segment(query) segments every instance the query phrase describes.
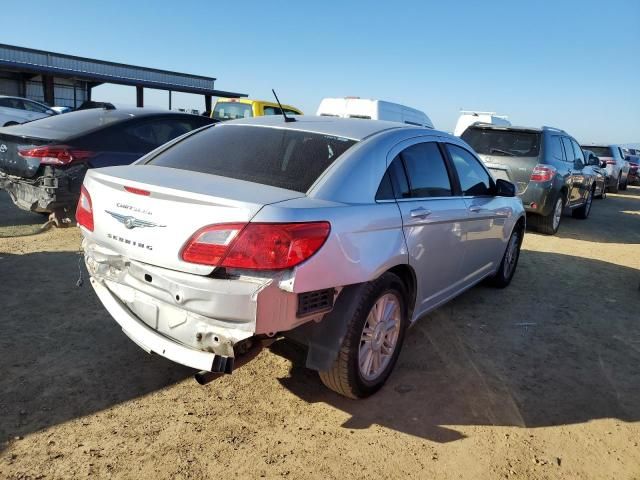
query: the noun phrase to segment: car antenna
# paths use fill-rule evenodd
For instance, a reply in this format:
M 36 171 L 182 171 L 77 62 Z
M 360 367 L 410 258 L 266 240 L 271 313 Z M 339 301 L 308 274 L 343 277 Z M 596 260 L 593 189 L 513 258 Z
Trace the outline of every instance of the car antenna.
M 288 117 L 285 112 L 285 111 L 282 106 L 274 89 L 272 89 L 272 92 L 278 104 L 285 121 L 286 122 L 294 122 L 297 120 L 296 119 L 292 117 Z

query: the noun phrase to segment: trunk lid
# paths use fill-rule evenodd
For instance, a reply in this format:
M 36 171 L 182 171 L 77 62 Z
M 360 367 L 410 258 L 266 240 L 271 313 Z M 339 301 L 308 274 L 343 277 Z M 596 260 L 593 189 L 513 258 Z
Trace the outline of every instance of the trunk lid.
M 225 177 L 151 165 L 133 165 L 89 170 L 83 184 L 91 197 L 95 228 L 93 232 L 83 231 L 86 238 L 110 249 L 127 258 L 174 270 L 205 275 L 212 271 L 214 267 L 185 263 L 180 256 L 181 250 L 189 238 L 199 229 L 210 224 L 248 222 L 265 205 L 305 196 L 298 192 Z M 124 186 L 151 192 L 147 195 L 132 193 L 125 190 Z
M 40 166 L 40 161 L 36 159 L 29 159 L 21 157 L 18 153 L 18 148 L 25 148 L 53 143 L 47 139 L 27 137 L 12 135 L 2 132 L 0 135 L 0 171 L 7 174 L 27 178 L 31 178 L 35 177 Z M 2 130 L 7 130 L 14 127 L 7 127 Z
M 531 174 L 534 168 L 538 163 L 538 157 L 517 157 L 479 154 L 479 156 L 492 173 L 496 179 L 503 179 L 512 182 L 516 187 L 518 194 L 522 194 L 528 186 Z

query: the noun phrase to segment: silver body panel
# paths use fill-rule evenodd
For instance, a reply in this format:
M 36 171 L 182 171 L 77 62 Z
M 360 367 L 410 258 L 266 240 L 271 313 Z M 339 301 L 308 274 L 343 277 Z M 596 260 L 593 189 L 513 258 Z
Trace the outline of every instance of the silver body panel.
M 296 314 L 298 293 L 334 288 L 336 296 L 344 286 L 372 281 L 395 266 L 409 266 L 416 276 L 417 292 L 411 322 L 497 271 L 515 223 L 525 215 L 519 198 L 493 197 L 453 197 L 375 201 L 376 193 L 388 166 L 398 152 L 412 144 L 428 141 L 446 142 L 469 148 L 463 141 L 445 133 L 388 122 L 308 117 L 286 125 L 278 118 L 263 117 L 234 122 L 236 128 L 246 124 L 275 128 L 294 128 L 360 140 L 325 171 L 305 194 L 216 176 L 169 168 L 140 165 L 89 170 L 84 183 L 92 198 L 96 231 L 83 230 L 87 263 L 92 279 L 103 288 L 99 296 L 111 295 L 115 301 L 125 305 L 136 319 L 166 338 L 193 349 L 206 350 L 193 339 L 205 331 L 230 340 L 231 345 L 252 334 L 284 332 L 308 321 L 322 321 L 323 313 L 300 318 Z M 179 250 L 196 230 L 211 223 L 244 222 L 284 222 L 329 221 L 332 229 L 326 242 L 314 256 L 291 270 L 276 272 L 229 271 L 226 278 L 214 278 L 211 267 L 186 263 L 179 258 Z M 134 216 L 164 226 L 131 230 L 104 211 L 118 210 L 118 204 L 127 206 Z M 121 190 L 126 185 L 153 191 L 152 196 L 131 195 Z M 150 251 L 112 239 L 110 235 L 153 246 Z M 170 326 L 172 316 L 182 316 L 188 319 L 179 328 Z M 415 218 L 411 212 L 418 207 L 432 212 L 424 218 Z M 208 345 L 209 350 L 219 354 L 230 351 Z M 173 358 L 177 362 L 200 368 L 199 364 Z M 109 275 L 109 270 L 121 265 L 122 272 Z M 116 319 L 123 314 L 116 308 L 110 308 Z M 170 312 L 161 322 L 163 308 Z M 153 282 L 145 281 L 145 274 L 153 277 Z

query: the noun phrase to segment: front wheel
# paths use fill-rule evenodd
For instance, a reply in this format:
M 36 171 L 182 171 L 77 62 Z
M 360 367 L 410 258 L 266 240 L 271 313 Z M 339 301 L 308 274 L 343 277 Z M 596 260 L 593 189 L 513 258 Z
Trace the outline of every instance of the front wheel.
M 509 285 L 515 273 L 519 257 L 522 242 L 524 234 L 524 228 L 517 224 L 512 233 L 498 270 L 495 275 L 491 278 L 491 284 L 498 288 L 504 288 Z
M 621 183 L 620 186 L 620 190 L 627 190 L 628 183 L 628 179 L 625 179 L 624 183 Z
M 572 211 L 572 217 L 580 219 L 587 219 L 589 215 L 592 206 L 592 202 L 594 194 L 593 188 L 589 193 L 587 198 L 585 202 L 581 207 L 577 208 Z
M 369 397 L 383 386 L 395 365 L 403 343 L 408 322 L 407 313 L 407 295 L 403 282 L 393 273 L 385 273 L 375 281 L 370 282 L 362 297 L 357 299 L 358 305 L 352 318 L 344 320 L 348 322 L 347 332 L 332 368 L 326 371 L 320 371 L 319 376 L 325 386 L 346 397 L 355 399 Z
M 615 182 L 614 186 L 611 187 L 610 190 L 613 193 L 618 193 L 618 192 L 620 188 L 620 176 L 618 176 Z

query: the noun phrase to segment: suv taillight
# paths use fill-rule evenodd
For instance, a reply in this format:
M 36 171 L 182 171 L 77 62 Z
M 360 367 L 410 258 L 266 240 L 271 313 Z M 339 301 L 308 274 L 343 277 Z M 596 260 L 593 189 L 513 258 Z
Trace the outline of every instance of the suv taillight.
M 545 182 L 553 179 L 557 171 L 554 167 L 547 165 L 536 165 L 533 170 L 530 177 L 530 181 L 535 182 Z
M 75 149 L 65 145 L 48 145 L 44 146 L 27 148 L 18 148 L 18 155 L 24 158 L 38 159 L 40 164 L 51 165 L 66 165 L 74 162 L 87 160 L 95 155 L 95 152 L 84 150 Z
M 606 159 L 606 164 L 609 165 L 616 165 L 616 160 L 614 159 L 608 159 L 607 161 Z
M 272 223 L 224 224 L 207 226 L 197 231 L 186 243 L 181 252 L 181 258 L 187 262 L 222 267 L 261 270 L 276 270 L 292 268 L 313 256 L 322 247 L 330 232 L 330 223 L 322 222 L 290 223 Z
M 81 226 L 92 232 L 93 232 L 94 228 L 94 221 L 92 207 L 92 203 L 91 198 L 88 192 L 83 185 L 81 188 L 81 191 L 76 211 L 76 220 L 79 226 Z

